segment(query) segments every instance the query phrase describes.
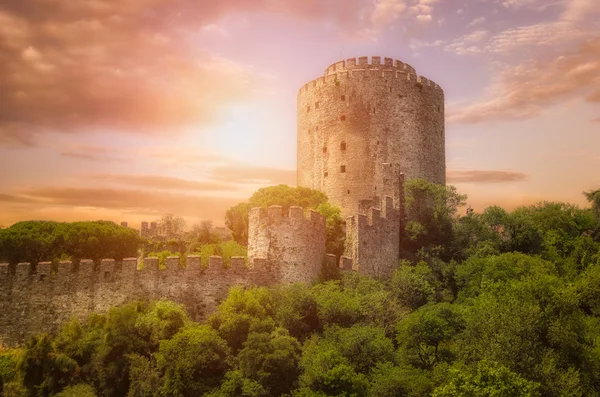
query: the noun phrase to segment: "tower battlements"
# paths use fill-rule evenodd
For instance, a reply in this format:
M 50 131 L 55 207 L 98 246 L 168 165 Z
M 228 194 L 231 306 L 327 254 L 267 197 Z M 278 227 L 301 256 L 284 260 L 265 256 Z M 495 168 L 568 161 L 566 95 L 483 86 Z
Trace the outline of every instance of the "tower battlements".
M 411 66 L 398 60 L 390 58 L 385 58 L 381 63 L 381 57 L 372 57 L 369 63 L 369 57 L 360 57 L 358 58 L 352 58 L 334 63 L 327 68 L 323 76 L 310 81 L 302 86 L 298 92 L 299 97 L 315 89 L 321 88 L 330 84 L 339 85 L 350 80 L 366 80 L 379 79 L 390 84 L 414 85 L 421 89 L 428 88 L 443 96 L 443 90 L 438 84 L 426 77 L 418 75 L 415 69 Z
M 358 214 L 347 218 L 346 227 L 346 250 L 345 257 L 352 260 L 352 270 L 378 277 L 390 273 L 398 262 L 399 256 L 399 243 L 401 222 L 400 215 L 400 209 L 394 207 L 394 201 L 392 197 L 387 196 L 382 200 L 375 198 L 374 202 L 381 203 L 380 208 L 369 207 L 365 214 Z
M 399 70 L 407 73 L 416 74 L 415 70 L 412 66 L 401 61 L 392 58 L 376 56 L 370 57 L 366 56 L 355 58 L 350 58 L 333 63 L 325 71 L 325 75 L 348 70 L 359 69 L 364 69 Z

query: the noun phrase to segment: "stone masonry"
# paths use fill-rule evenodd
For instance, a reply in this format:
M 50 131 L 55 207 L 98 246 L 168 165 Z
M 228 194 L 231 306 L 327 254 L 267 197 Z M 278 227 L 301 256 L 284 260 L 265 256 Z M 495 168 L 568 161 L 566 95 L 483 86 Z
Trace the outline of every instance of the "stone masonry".
M 219 302 L 226 297 L 229 289 L 234 286 L 267 286 L 297 282 L 309 283 L 316 280 L 323 261 L 332 259 L 325 256 L 325 218 L 312 210 L 304 217 L 304 209 L 292 206 L 288 216 L 283 216 L 280 206 L 269 207 L 266 216 L 263 210 L 251 209 L 250 227 L 249 258 L 233 257 L 229 266 L 225 266 L 223 259 L 217 256 L 209 257 L 208 266 L 201 266 L 200 257 L 188 256 L 184 267 L 177 256 L 166 259 L 166 270 L 159 269 L 158 258 L 145 258 L 142 270 L 138 270 L 138 261 L 135 257 L 118 261 L 104 259 L 99 264 L 87 259 L 76 263 L 68 261 L 55 263 L 41 262 L 36 265 L 21 263 L 14 265 L 0 264 L 0 342 L 11 345 L 22 342 L 31 334 L 42 332 L 55 332 L 61 324 L 73 317 L 83 320 L 93 312 L 105 312 L 112 306 L 134 300 L 168 298 L 184 305 L 193 319 L 199 320 L 214 312 Z
M 271 206 L 266 213 L 262 208 L 251 209 L 249 217 L 248 250 L 249 257 L 259 257 L 266 258 L 269 262 L 277 264 L 280 274 L 280 283 L 287 284 L 297 282 L 309 282 L 316 279 L 319 274 L 325 254 L 326 239 L 325 218 L 317 212 L 312 210 L 305 214 L 303 208 L 294 206 L 290 207 L 287 216 L 282 215 L 282 206 Z
M 297 181 L 298 185 L 320 190 L 327 194 L 331 202 L 341 208 L 344 216 L 352 216 L 358 213 L 360 201 L 385 196 L 381 191 L 385 187 L 380 184 L 383 163 L 397 165 L 406 178 L 424 178 L 436 183 L 445 184 L 445 146 L 444 93 L 438 85 L 427 79 L 416 74 L 414 68 L 402 62 L 388 58 L 372 57 L 359 57 L 337 62 L 326 69 L 325 75 L 304 85 L 297 94 L 298 132 Z
M 297 97 L 298 130 L 297 185 L 322 190 L 333 204 L 339 206 L 347 218 L 345 256 L 340 259 L 340 267 L 375 276 L 381 276 L 392 271 L 399 261 L 400 234 L 405 224 L 403 178 L 423 178 L 438 184 L 445 184 L 445 123 L 443 90 L 431 80 L 417 75 L 414 68 L 398 60 L 378 57 L 359 57 L 337 62 L 327 68 L 323 76 L 304 85 L 299 91 Z

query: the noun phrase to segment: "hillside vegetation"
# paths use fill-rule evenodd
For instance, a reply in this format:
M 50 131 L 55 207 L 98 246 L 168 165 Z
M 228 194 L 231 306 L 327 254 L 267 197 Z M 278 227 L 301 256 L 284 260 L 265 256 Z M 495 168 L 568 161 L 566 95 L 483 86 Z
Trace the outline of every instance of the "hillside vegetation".
M 390 278 L 376 280 L 353 273 L 339 274 L 330 270 L 319 284 L 269 288 L 233 288 L 214 314 L 203 323 L 192 322 L 182 306 L 169 301 L 133 302 L 93 316 L 85 323 L 70 321 L 55 335 L 36 335 L 19 348 L 3 348 L 0 353 L 0 384 L 5 396 L 205 397 L 312 396 L 366 396 L 370 397 L 415 396 L 454 397 L 464 396 L 525 397 L 600 396 L 600 200 L 590 193 L 590 210 L 560 203 L 541 203 L 509 212 L 493 206 L 480 213 L 456 216 L 464 198 L 451 188 L 437 187 L 418 181 L 409 182 L 407 192 L 409 223 L 403 239 L 403 260 Z

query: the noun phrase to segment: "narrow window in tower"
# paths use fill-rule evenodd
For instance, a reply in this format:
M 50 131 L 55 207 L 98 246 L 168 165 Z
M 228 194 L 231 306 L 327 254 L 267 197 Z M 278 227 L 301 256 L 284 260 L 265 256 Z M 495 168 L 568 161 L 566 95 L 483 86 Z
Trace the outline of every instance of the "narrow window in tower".
M 377 113 L 376 112 L 376 108 L 374 106 L 373 108 L 373 114 Z
M 347 190 L 347 194 L 350 194 L 350 190 Z
M 340 118 L 341 121 L 345 121 L 346 120 L 346 116 L 344 115 L 343 114 Z
M 315 105 L 315 110 L 318 109 L 319 109 L 319 102 L 316 102 Z
M 345 165 L 341 165 L 340 170 L 341 173 L 345 173 L 346 171 L 346 167 Z
M 319 126 L 316 126 L 315 129 L 315 131 L 319 131 Z
M 341 95 L 341 101 L 345 101 L 346 100 L 346 96 L 345 95 Z
M 327 177 L 328 176 L 328 172 L 326 170 L 324 173 L 324 177 Z
M 323 153 L 327 153 L 327 148 L 325 145 L 323 148 Z
M 344 151 L 346 150 L 346 144 L 345 142 L 341 142 L 340 147 L 341 150 Z

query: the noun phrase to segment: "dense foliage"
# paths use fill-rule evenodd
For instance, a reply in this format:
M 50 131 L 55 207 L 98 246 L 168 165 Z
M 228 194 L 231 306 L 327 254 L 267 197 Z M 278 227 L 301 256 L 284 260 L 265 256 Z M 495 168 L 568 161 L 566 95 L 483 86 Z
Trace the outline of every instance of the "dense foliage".
M 321 191 L 304 187 L 291 187 L 287 185 L 279 185 L 259 189 L 246 202 L 240 203 L 230 208 L 226 213 L 226 225 L 230 230 L 234 240 L 243 245 L 247 245 L 248 239 L 248 215 L 251 208 L 258 207 L 267 208 L 273 205 L 280 205 L 286 214 L 290 206 L 298 206 L 308 209 L 314 209 L 326 218 L 327 242 L 327 252 L 339 256 L 343 254 L 345 237 L 343 220 L 340 209 L 330 204 L 325 194 Z
M 62 223 L 49 221 L 26 221 L 17 223 L 6 229 L 0 229 L 0 261 L 9 263 L 26 262 L 36 263 L 40 261 L 50 261 L 56 259 L 89 259 L 98 260 L 104 258 L 122 259 L 126 257 L 137 257 L 141 241 L 136 231 L 108 221 Z
M 403 260 L 390 278 L 378 280 L 351 273 L 310 286 L 299 285 L 271 288 L 233 288 L 212 316 L 201 323 L 191 321 L 183 307 L 168 301 L 130 303 L 93 316 L 85 323 L 70 321 L 54 336 L 38 335 L 19 348 L 0 348 L 0 384 L 5 396 L 204 397 L 265 396 L 316 397 L 339 396 L 527 397 L 600 396 L 600 220 L 593 209 L 582 209 L 562 203 L 541 203 L 509 212 L 494 206 L 479 214 L 455 215 L 463 198 L 451 189 L 433 188 L 418 182 L 413 189 L 440 205 L 413 210 L 404 248 L 409 259 Z

